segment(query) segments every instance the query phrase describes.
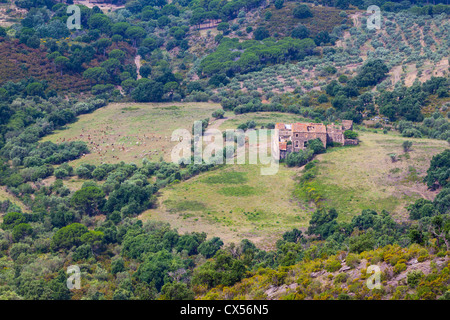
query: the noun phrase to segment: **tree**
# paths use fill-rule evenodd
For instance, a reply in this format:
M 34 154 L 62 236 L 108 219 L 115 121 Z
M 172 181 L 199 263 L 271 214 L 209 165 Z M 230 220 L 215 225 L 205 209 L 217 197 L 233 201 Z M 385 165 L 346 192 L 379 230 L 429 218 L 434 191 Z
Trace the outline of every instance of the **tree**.
M 13 240 L 16 242 L 17 242 L 24 237 L 32 234 L 32 227 L 27 223 L 22 223 L 15 226 L 12 231 Z
M 34 36 L 29 37 L 26 43 L 26 44 L 28 47 L 36 49 L 39 48 L 40 44 L 40 39 L 36 35 L 32 35 Z
M 403 149 L 405 153 L 409 151 L 410 151 L 412 144 L 413 144 L 412 141 L 407 141 L 409 140 L 405 141 L 404 141 L 402 145 Z
M 114 24 L 113 24 L 111 29 L 111 33 L 115 35 L 118 35 L 125 36 L 126 29 L 127 30 L 130 26 L 131 25 L 127 22 L 118 22 Z
M 1 227 L 2 229 L 6 230 L 13 229 L 15 226 L 26 222 L 26 220 L 22 213 L 18 212 L 10 212 L 3 216 L 3 221 Z
M 310 30 L 304 25 L 303 24 L 299 24 L 296 28 L 294 28 L 291 34 L 292 37 L 295 38 L 301 39 L 308 38 L 310 34 Z
M 270 37 L 270 35 L 266 28 L 261 26 L 262 27 L 258 27 L 253 33 L 255 41 L 256 40 L 262 40 L 266 38 Z
M 142 81 L 144 79 L 140 79 L 136 88 L 132 92 L 132 97 L 135 101 L 142 102 L 157 102 L 161 101 L 161 99 L 164 93 L 164 88 L 162 83 L 154 81 L 149 79 L 145 79 L 147 81 Z
M 61 77 L 63 71 L 67 66 L 69 62 L 69 58 L 68 58 L 64 56 L 59 56 L 54 59 L 54 63 L 60 71 Z
M 366 251 L 373 250 L 375 243 L 375 236 L 373 230 L 369 230 L 365 233 L 357 236 L 350 237 L 349 242 L 349 251 L 352 252 L 360 253 L 364 251 Z
M 152 69 L 149 64 L 143 64 L 139 69 L 139 74 L 144 78 L 148 78 L 152 72 Z
M 307 231 L 309 235 L 317 235 L 320 239 L 324 239 L 333 234 L 337 230 L 338 226 L 336 219 L 338 216 L 338 212 L 333 208 L 327 211 L 323 209 L 314 212 L 309 223 L 308 231 Z
M 300 19 L 304 19 L 309 17 L 313 17 L 313 14 L 308 6 L 304 4 L 300 5 L 293 10 L 293 16 L 296 18 Z
M 214 257 L 213 261 L 208 261 L 195 269 L 192 279 L 192 284 L 206 285 L 209 288 L 219 285 L 231 286 L 242 279 L 246 271 L 245 266 L 242 261 L 233 258 L 230 253 L 219 251 Z
M 115 49 L 108 53 L 108 57 L 116 59 L 122 62 L 123 62 L 125 58 L 125 54 L 122 50 L 118 49 Z
M 450 212 L 450 188 L 446 187 L 441 190 L 441 191 L 436 197 L 433 203 L 437 211 L 442 214 L 446 214 Z
M 167 275 L 169 271 L 174 271 L 179 268 L 176 266 L 181 266 L 178 256 L 174 256 L 166 250 L 163 250 L 156 253 L 149 253 L 146 257 L 145 261 L 141 263 L 136 273 L 136 277 L 140 280 L 149 284 L 153 284 L 158 291 L 161 291 L 161 288 L 170 281 Z
M 217 119 L 221 119 L 223 118 L 225 113 L 224 110 L 220 109 L 217 109 L 219 110 L 215 110 L 212 114 L 212 118 L 213 117 Z
M 318 102 L 322 104 L 323 103 L 324 103 L 328 102 L 328 98 L 326 94 L 320 94 L 318 98 L 317 99 Z
M 348 0 L 335 0 L 334 2 L 334 6 L 343 10 L 347 10 L 349 7 L 350 1 Z
M 188 288 L 188 287 L 185 283 L 181 282 L 171 282 L 173 283 L 168 283 L 163 286 L 161 291 L 163 295 L 163 298 L 169 300 L 193 300 L 195 296 L 194 292 Z
M 433 157 L 430 163 L 430 167 L 427 171 L 427 175 L 425 178 L 428 187 L 435 189 L 439 187 L 439 186 L 444 187 L 450 186 L 450 150 L 446 150 L 441 153 L 434 156 Z
M 223 242 L 220 238 L 216 237 L 211 238 L 213 239 L 203 242 L 198 248 L 198 252 L 204 256 L 208 259 L 214 256 L 219 249 L 220 249 L 223 244 Z
M 70 201 L 73 206 L 79 210 L 89 215 L 94 215 L 99 213 L 101 208 L 105 201 L 105 195 L 101 189 L 97 187 L 93 186 L 89 186 L 81 189 L 75 192 Z
M 157 20 L 158 27 L 163 28 L 166 26 L 167 26 L 171 23 L 171 19 L 168 17 L 164 15 L 164 16 L 159 17 Z
M 110 59 L 103 61 L 100 65 L 101 67 L 105 69 L 106 73 L 110 75 L 111 78 L 113 76 L 111 75 L 116 75 L 120 69 L 121 69 L 122 65 L 118 59 L 114 58 L 110 58 Z
M 307 144 L 307 148 L 313 151 L 315 155 L 316 154 L 326 153 L 326 148 L 321 140 L 317 138 L 318 139 L 313 139 L 308 141 Z
M 218 24 L 217 29 L 219 31 L 224 31 L 224 32 L 228 30 L 229 28 L 229 23 L 225 22 L 222 22 Z
M 425 217 L 430 217 L 436 214 L 436 210 L 435 209 L 432 201 L 423 198 L 419 198 L 421 199 L 416 200 L 414 204 L 410 204 L 407 208 L 409 212 L 409 218 L 412 220 L 418 220 Z
M 326 44 L 331 42 L 331 39 L 328 32 L 326 31 L 321 31 L 314 37 L 314 41 L 319 47 L 319 45 Z
M 276 9 L 280 9 L 282 8 L 284 4 L 284 0 L 276 0 L 274 4 L 274 5 Z
M 96 47 L 98 51 L 103 53 L 103 56 L 106 56 L 106 50 L 112 43 L 112 41 L 110 39 L 106 38 L 101 38 L 94 43 L 94 47 Z
M 135 26 L 130 26 L 126 31 L 125 33 L 128 38 L 132 40 L 133 46 L 136 47 L 140 40 L 144 38 L 146 34 L 145 30 L 141 27 Z
M 33 82 L 29 84 L 28 84 L 25 90 L 27 94 L 27 95 L 32 96 L 41 96 L 41 98 L 44 94 L 44 87 L 42 83 L 38 82 Z
M 375 85 L 385 78 L 389 70 L 383 61 L 379 59 L 374 60 L 370 60 L 365 63 L 359 71 L 355 78 L 358 85 L 360 87 L 374 86 Z
M 53 249 L 57 249 L 64 248 L 69 249 L 73 246 L 78 246 L 82 244 L 81 238 L 84 234 L 88 232 L 87 227 L 79 223 L 73 223 L 58 230 L 55 234 L 52 239 L 52 243 L 51 245 Z
M 180 86 L 179 86 L 178 82 L 172 81 L 170 82 L 165 83 L 163 88 L 164 92 L 164 93 L 169 94 L 170 99 L 171 99 L 174 93 L 178 90 Z
M 301 231 L 296 228 L 295 228 L 291 231 L 285 232 L 283 235 L 283 240 L 290 242 L 297 243 L 303 238 L 302 231 Z
M 443 215 L 437 215 L 432 218 L 432 219 L 431 223 L 429 227 L 429 230 L 433 236 L 437 240 L 436 245 L 439 248 L 443 241 L 444 244 L 445 242 L 446 250 L 449 251 L 450 249 L 450 233 L 449 235 L 450 227 L 450 220 Z
M 83 78 L 86 79 L 90 80 L 91 83 L 100 83 L 104 82 L 108 79 L 108 75 L 105 69 L 101 67 L 93 67 L 95 68 L 90 68 L 83 72 Z
M 96 13 L 89 17 L 88 24 L 91 29 L 97 29 L 101 31 L 106 34 L 110 32 L 111 28 L 111 19 L 102 13 Z
M 360 230 L 366 230 L 373 227 L 377 216 L 377 212 L 373 210 L 368 209 L 364 209 L 360 215 L 353 217 L 352 221 L 352 225 Z

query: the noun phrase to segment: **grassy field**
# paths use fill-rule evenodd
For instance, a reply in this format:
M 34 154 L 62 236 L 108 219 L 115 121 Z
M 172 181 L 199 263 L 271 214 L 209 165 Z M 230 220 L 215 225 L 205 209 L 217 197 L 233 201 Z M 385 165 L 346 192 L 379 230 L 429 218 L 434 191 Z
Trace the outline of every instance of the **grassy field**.
M 310 184 L 322 198 L 326 199 L 323 204 L 327 207 L 335 207 L 338 211 L 340 220 L 349 220 L 364 209 L 371 208 L 379 212 L 384 209 L 388 211 L 398 219 L 405 219 L 407 215 L 406 205 L 418 198 L 422 197 L 432 200 L 438 192 L 428 191 L 426 185 L 422 183 L 432 157 L 448 147 L 448 143 L 444 141 L 427 139 L 404 138 L 399 135 L 367 132 L 360 132 L 361 142 L 359 146 L 330 149 L 324 154 L 318 156 L 318 170 L 319 174 Z M 401 145 L 406 139 L 413 142 L 412 150 L 405 154 Z M 397 161 L 393 162 L 390 156 L 391 152 L 397 154 Z
M 271 247 L 282 233 L 296 227 L 306 227 L 313 209 L 300 205 L 293 195 L 295 187 L 295 178 L 299 169 L 289 169 L 281 165 L 277 174 L 264 176 L 260 174 L 260 165 L 247 165 L 226 165 L 217 170 L 206 173 L 182 183 L 165 188 L 159 198 L 159 207 L 149 210 L 142 215 L 142 219 L 154 219 L 168 222 L 175 228 L 182 232 L 189 231 L 205 232 L 211 236 L 218 236 L 227 242 L 237 241 L 246 238 L 256 243 L 262 247 Z
M 5 187 L 1 187 L 0 190 L 0 201 L 4 201 L 9 199 L 11 202 L 15 204 L 21 208 L 23 212 L 29 212 L 29 211 L 21 201 L 19 200 L 13 195 L 7 192 L 4 188 Z
M 152 219 L 168 222 L 181 232 L 204 231 L 210 236 L 218 236 L 226 242 L 237 242 L 246 237 L 262 248 L 272 248 L 281 234 L 295 227 L 306 228 L 316 207 L 297 181 L 302 173 L 302 168 L 288 168 L 281 164 L 277 174 L 264 176 L 260 174 L 261 165 L 225 165 L 213 171 L 204 173 L 187 181 L 172 185 L 162 190 L 158 198 L 158 207 L 144 212 L 139 218 Z M 318 156 L 318 175 L 309 184 L 324 200 L 319 204 L 328 207 L 336 207 L 340 221 L 348 221 L 364 209 L 387 210 L 400 220 L 407 216 L 405 206 L 421 196 L 432 200 L 435 195 L 421 182 L 432 156 L 449 147 L 446 141 L 404 138 L 395 133 L 383 134 L 380 130 L 376 134 L 372 131 L 360 132 L 360 146 L 328 149 L 326 153 Z M 70 164 L 75 165 L 84 161 L 94 164 L 123 161 L 139 163 L 144 156 L 156 161 L 161 157 L 169 160 L 173 142 L 170 142 L 170 133 L 177 128 L 190 129 L 195 120 L 207 118 L 220 106 L 215 104 L 199 103 L 173 104 L 112 104 L 91 114 L 81 116 L 79 121 L 45 139 L 57 142 L 79 139 L 86 141 L 91 148 L 100 149 Z M 299 116 L 283 113 L 265 112 L 237 115 L 227 111 L 224 119 L 211 120 L 209 128 L 232 129 L 249 120 L 255 120 L 257 129 L 270 123 L 309 121 Z M 73 178 L 64 182 L 71 190 L 78 190 L 84 181 Z M 406 140 L 414 141 L 412 148 L 406 155 L 401 144 Z M 392 162 L 390 153 L 397 153 L 397 162 Z M 52 178 L 45 182 L 53 183 Z
M 170 187 L 163 190 L 159 199 L 159 207 L 146 212 L 142 215 L 143 219 L 155 219 L 168 222 L 182 232 L 205 231 L 211 236 L 219 236 L 226 242 L 235 242 L 247 237 L 262 248 L 271 248 L 282 233 L 295 227 L 300 228 L 307 227 L 311 214 L 316 208 L 310 198 L 300 191 L 301 187 L 296 181 L 302 173 L 300 168 L 292 169 L 281 165 L 278 174 L 271 176 L 260 176 L 258 165 L 224 166 L 213 172 L 206 173 L 188 181 Z M 404 138 L 394 133 L 385 134 L 367 131 L 360 133 L 361 142 L 359 146 L 328 149 L 327 153 L 318 156 L 318 175 L 310 184 L 324 200 L 319 204 L 327 208 L 333 207 L 338 210 L 340 221 L 348 221 L 364 209 L 387 210 L 398 220 L 404 220 L 407 216 L 406 206 L 421 197 L 433 199 L 436 193 L 428 190 L 422 182 L 432 156 L 448 148 L 447 142 L 437 140 Z M 232 128 L 241 123 L 254 118 L 249 114 L 235 116 L 220 122 L 220 129 Z M 288 115 L 272 113 L 264 115 L 262 123 L 268 121 L 288 121 Z M 402 143 L 406 140 L 414 141 L 412 148 L 406 155 L 403 151 Z M 397 161 L 392 162 L 390 153 L 397 153 Z
M 80 116 L 78 121 L 67 126 L 67 130 L 60 130 L 46 137 L 41 141 L 52 141 L 56 143 L 78 140 L 87 142 L 92 153 L 70 163 L 76 166 L 83 162 L 97 165 L 103 163 L 117 163 L 121 161 L 128 163 L 133 162 L 139 165 L 144 157 L 150 160 L 157 161 L 162 157 L 166 160 L 170 160 L 170 151 L 176 143 L 170 141 L 173 130 L 181 128 L 191 130 L 194 121 L 212 117 L 211 113 L 221 106 L 217 104 L 207 103 L 113 103 L 90 114 Z

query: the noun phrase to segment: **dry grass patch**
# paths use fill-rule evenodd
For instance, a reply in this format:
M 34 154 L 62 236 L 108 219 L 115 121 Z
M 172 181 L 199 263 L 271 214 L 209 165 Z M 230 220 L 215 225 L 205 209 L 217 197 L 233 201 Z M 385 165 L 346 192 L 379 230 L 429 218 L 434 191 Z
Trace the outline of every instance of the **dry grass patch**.
M 361 143 L 358 147 L 329 149 L 327 153 L 319 156 L 318 173 L 317 178 L 313 180 L 312 185 L 321 196 L 326 199 L 324 204 L 329 207 L 335 207 L 338 211 L 342 220 L 349 220 L 355 215 L 360 214 L 363 209 L 374 209 L 379 212 L 384 209 L 390 212 L 397 218 L 403 219 L 407 217 L 407 211 L 405 207 L 417 198 L 422 197 L 433 200 L 437 192 L 429 191 L 422 181 L 431 160 L 434 155 L 449 147 L 447 142 L 438 140 L 406 138 L 393 134 L 385 135 L 380 133 L 360 132 Z M 406 155 L 403 151 L 402 144 L 406 139 L 413 142 L 412 149 Z M 397 161 L 393 162 L 390 156 L 391 152 L 397 154 Z
M 182 232 L 204 231 L 210 236 L 218 236 L 226 242 L 237 242 L 246 238 L 263 248 L 273 248 L 274 243 L 280 238 L 281 234 L 295 227 L 306 227 L 310 218 L 311 210 L 300 207 L 297 200 L 292 196 L 295 185 L 294 177 L 298 174 L 298 170 L 280 166 L 278 173 L 274 175 L 260 175 L 260 165 L 225 165 L 217 170 L 205 173 L 192 179 L 169 187 L 162 190 L 158 208 L 149 210 L 142 215 L 143 219 L 154 219 L 168 222 L 175 228 Z
M 172 132 L 176 129 L 184 128 L 190 131 L 194 121 L 212 117 L 211 113 L 220 108 L 220 104 L 206 103 L 113 103 L 90 114 L 81 115 L 78 121 L 67 126 L 66 130 L 59 130 L 41 140 L 59 143 L 66 141 L 85 141 L 89 146 L 91 153 L 69 164 L 77 166 L 81 163 L 87 163 L 97 165 L 104 163 L 118 163 L 122 161 L 129 163 L 133 162 L 139 164 L 144 157 L 153 161 L 158 161 L 162 157 L 165 161 L 170 161 L 170 152 L 177 142 L 170 141 Z

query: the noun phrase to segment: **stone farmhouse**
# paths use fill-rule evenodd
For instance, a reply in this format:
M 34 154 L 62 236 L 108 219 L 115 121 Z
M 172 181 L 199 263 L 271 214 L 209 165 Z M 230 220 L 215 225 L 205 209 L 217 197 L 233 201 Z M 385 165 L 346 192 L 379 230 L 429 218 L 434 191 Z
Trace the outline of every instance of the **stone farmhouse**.
M 341 125 L 332 124 L 328 125 L 324 125 L 323 123 L 293 123 L 291 124 L 277 123 L 275 129 L 279 129 L 279 138 L 280 158 L 285 158 L 288 153 L 293 152 L 297 152 L 306 148 L 309 140 L 317 139 L 321 140 L 325 148 L 330 144 L 334 142 L 344 145 L 354 145 L 358 144 L 358 139 L 345 139 L 344 132 L 348 130 L 353 130 L 353 120 L 343 120 Z

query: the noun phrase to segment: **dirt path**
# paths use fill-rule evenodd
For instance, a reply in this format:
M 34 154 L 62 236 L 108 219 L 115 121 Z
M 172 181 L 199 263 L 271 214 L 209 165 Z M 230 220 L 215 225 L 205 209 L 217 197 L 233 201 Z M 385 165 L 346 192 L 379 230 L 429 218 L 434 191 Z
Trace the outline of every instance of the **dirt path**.
M 215 129 L 219 129 L 219 127 L 226 121 L 235 118 L 235 116 L 231 116 L 229 117 L 225 117 L 220 119 L 216 119 L 207 127 L 210 128 Z
M 139 55 L 138 54 L 135 58 L 134 62 L 135 62 L 137 69 L 137 78 L 138 80 L 142 78 L 142 76 L 140 74 L 141 60 L 141 56 Z
M 235 115 L 233 115 L 233 116 L 221 118 L 222 119 L 216 119 L 211 122 L 210 123 L 207 128 L 204 134 L 204 136 L 208 136 L 211 135 L 211 132 L 208 132 L 208 129 L 219 129 L 219 127 L 226 121 L 235 118 Z

